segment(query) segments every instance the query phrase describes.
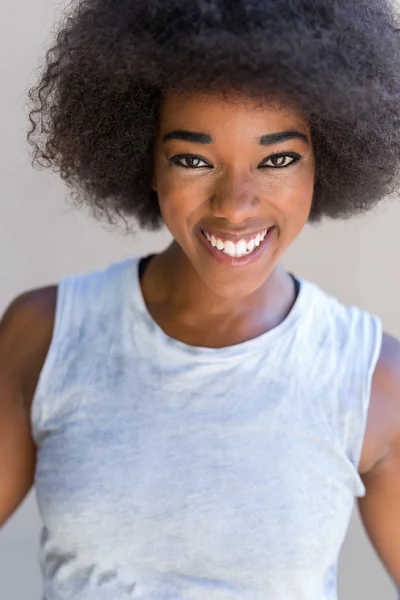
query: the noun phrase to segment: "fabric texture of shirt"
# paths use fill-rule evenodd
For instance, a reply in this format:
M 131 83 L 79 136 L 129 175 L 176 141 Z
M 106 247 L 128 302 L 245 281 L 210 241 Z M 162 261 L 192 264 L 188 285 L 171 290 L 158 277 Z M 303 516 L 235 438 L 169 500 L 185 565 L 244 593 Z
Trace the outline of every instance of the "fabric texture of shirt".
M 33 401 L 31 420 L 37 448 L 36 493 L 42 524 L 40 556 L 46 600 L 337 600 L 337 560 L 350 523 L 355 498 L 366 494 L 358 469 L 364 439 L 373 375 L 382 343 L 381 319 L 353 306 L 346 306 L 311 282 L 300 278 L 300 291 L 292 310 L 280 325 L 256 338 L 222 349 L 190 346 L 168 336 L 150 315 L 141 292 L 138 258 L 130 258 L 100 270 L 60 280 L 53 337 Z

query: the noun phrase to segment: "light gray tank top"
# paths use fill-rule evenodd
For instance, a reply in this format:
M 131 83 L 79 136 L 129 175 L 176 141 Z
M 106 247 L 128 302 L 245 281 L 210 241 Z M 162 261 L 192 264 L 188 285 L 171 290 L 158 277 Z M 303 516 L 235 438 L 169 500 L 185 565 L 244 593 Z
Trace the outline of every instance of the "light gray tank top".
M 60 282 L 54 334 L 33 402 L 31 423 L 38 450 L 36 493 L 43 524 L 40 555 L 46 600 L 337 600 L 337 559 L 347 531 L 356 497 L 366 495 L 358 470 L 367 418 L 372 376 L 382 344 L 381 320 L 355 307 L 346 307 L 312 283 L 301 279 L 299 296 L 289 315 L 279 326 L 249 341 L 221 349 L 189 346 L 166 335 L 148 312 L 141 292 L 138 258 L 131 258 L 100 271 L 66 278 Z

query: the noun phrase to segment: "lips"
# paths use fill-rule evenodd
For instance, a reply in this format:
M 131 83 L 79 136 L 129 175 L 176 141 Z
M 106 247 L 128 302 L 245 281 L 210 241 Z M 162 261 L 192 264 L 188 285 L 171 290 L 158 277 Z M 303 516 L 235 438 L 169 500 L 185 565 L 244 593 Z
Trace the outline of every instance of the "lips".
M 231 241 L 234 243 L 238 242 L 243 239 L 246 243 L 253 239 L 258 235 L 261 235 L 263 231 L 271 229 L 275 225 L 271 224 L 266 225 L 262 226 L 258 229 L 252 231 L 234 232 L 224 232 L 223 230 L 219 230 L 206 227 L 200 227 L 201 231 L 205 234 L 206 232 L 210 237 L 212 236 L 223 241 Z
M 195 228 L 196 235 L 201 245 L 212 258 L 218 263 L 225 267 L 244 267 L 259 260 L 262 254 L 268 251 L 275 238 L 275 233 L 276 227 L 273 226 L 263 230 L 266 234 L 261 241 L 261 234 L 256 231 L 249 236 L 249 232 L 245 234 L 230 236 L 230 240 L 222 237 L 223 232 L 220 231 L 221 238 L 217 238 L 204 233 L 203 229 L 199 227 Z M 250 238 L 246 244 L 244 240 Z
M 268 230 L 266 229 L 246 242 L 243 238 L 235 242 L 231 240 L 222 239 L 214 236 L 210 236 L 208 233 L 204 233 L 210 244 L 219 250 L 231 256 L 241 257 L 254 251 L 266 237 Z

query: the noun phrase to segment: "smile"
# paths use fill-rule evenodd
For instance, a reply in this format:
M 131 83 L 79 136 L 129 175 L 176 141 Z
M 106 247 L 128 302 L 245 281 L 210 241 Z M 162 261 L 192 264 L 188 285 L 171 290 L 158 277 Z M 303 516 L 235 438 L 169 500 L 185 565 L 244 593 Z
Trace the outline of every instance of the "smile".
M 231 257 L 242 257 L 251 254 L 262 242 L 265 238 L 269 230 L 268 228 L 259 232 L 249 239 L 240 239 L 236 242 L 211 235 L 206 230 L 202 229 L 204 235 L 212 246 L 221 252 Z

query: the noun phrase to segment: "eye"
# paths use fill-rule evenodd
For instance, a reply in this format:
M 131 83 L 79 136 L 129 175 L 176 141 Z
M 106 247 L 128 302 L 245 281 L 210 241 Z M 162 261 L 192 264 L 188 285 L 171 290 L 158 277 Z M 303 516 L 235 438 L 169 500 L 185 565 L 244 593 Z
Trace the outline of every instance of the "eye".
M 276 154 L 271 156 L 264 160 L 259 166 L 259 168 L 285 168 L 297 162 L 301 159 L 300 155 L 296 153 L 288 152 L 290 153 L 286 153 Z M 291 162 L 287 162 L 289 158 Z M 273 163 L 268 165 L 268 162 Z
M 189 169 L 212 168 L 212 166 L 204 159 L 197 155 L 193 155 L 181 154 L 182 155 L 177 155 L 170 158 L 169 161 L 177 166 Z

